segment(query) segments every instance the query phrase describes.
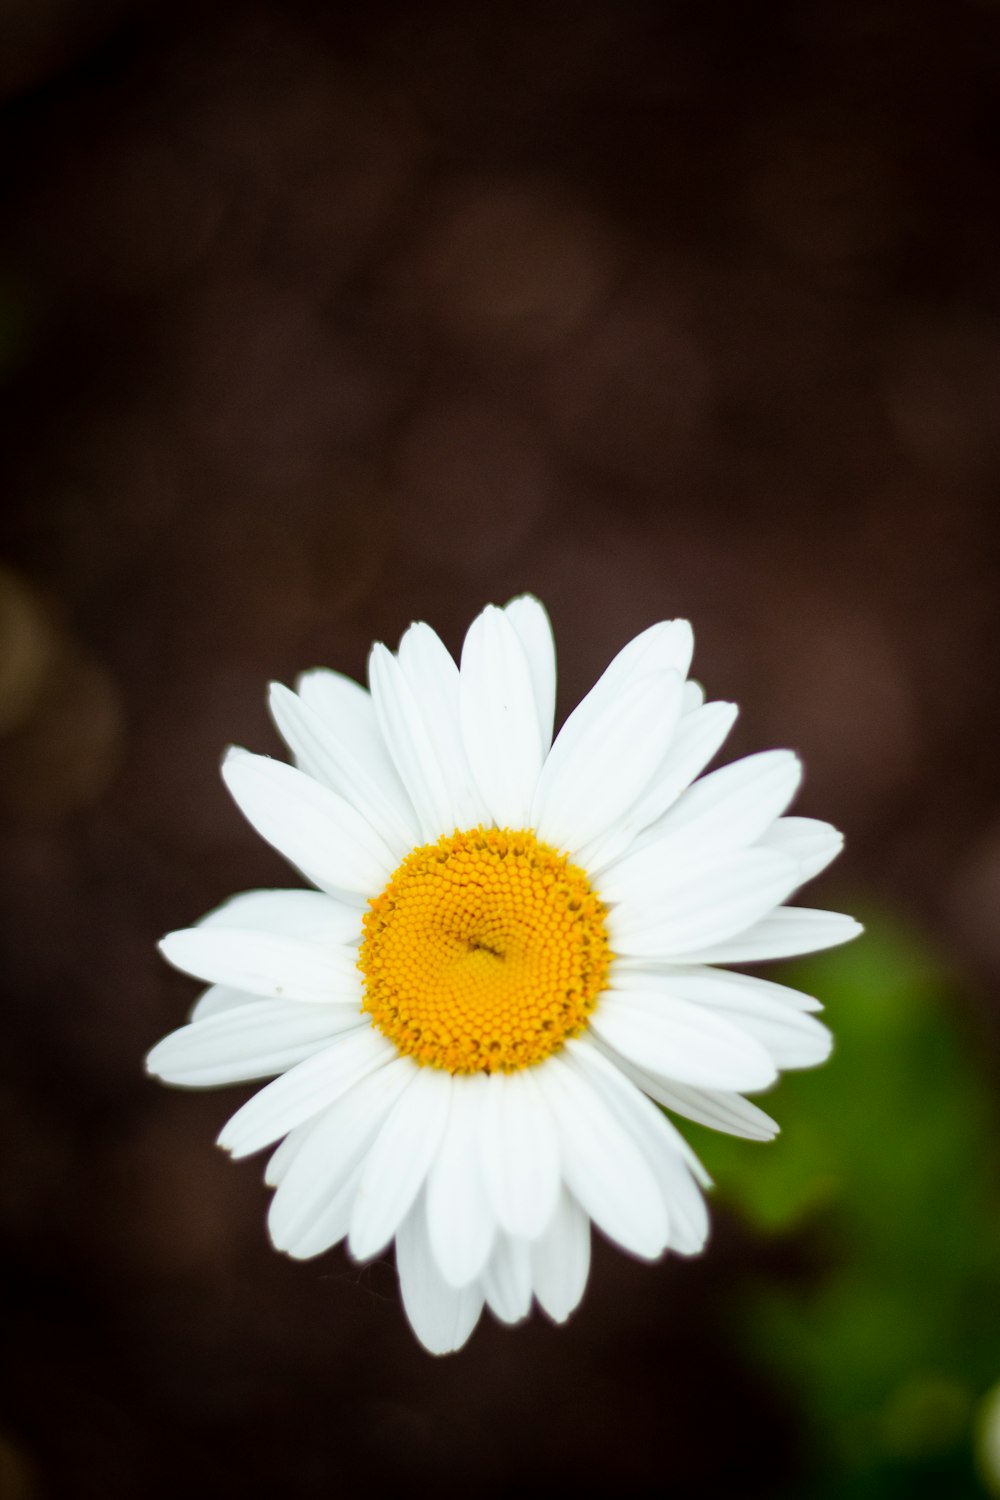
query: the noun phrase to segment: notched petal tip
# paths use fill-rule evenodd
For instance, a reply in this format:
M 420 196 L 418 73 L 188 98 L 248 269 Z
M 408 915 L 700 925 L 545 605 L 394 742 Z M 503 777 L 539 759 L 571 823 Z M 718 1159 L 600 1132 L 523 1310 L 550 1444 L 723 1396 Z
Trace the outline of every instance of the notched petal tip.
M 415 642 L 430 637 L 434 644 L 444 646 L 437 632 L 426 621 L 419 619 L 411 619 L 410 623 L 401 634 L 397 647 L 396 655 L 402 662 Z
M 526 592 L 510 598 L 501 608 L 501 613 L 514 620 L 523 619 L 526 613 L 533 615 L 543 628 L 545 639 L 550 643 L 554 653 L 554 634 L 550 616 L 543 602 L 536 595 Z
M 227 1123 L 220 1132 L 215 1141 L 215 1145 L 231 1156 L 234 1160 L 238 1158 L 240 1154 L 234 1147 Z
M 693 653 L 694 641 L 694 631 L 691 622 L 683 617 L 678 617 L 665 622 L 672 632 L 683 638 L 690 648 L 690 653 Z

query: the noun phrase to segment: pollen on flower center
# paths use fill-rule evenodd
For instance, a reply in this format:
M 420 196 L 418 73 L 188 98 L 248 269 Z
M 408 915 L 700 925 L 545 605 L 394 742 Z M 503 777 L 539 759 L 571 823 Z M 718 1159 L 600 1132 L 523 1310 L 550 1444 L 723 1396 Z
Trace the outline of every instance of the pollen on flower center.
M 605 927 L 606 910 L 581 869 L 529 831 L 476 827 L 413 849 L 366 912 L 359 964 L 366 985 L 363 1008 L 397 1049 L 420 1063 L 456 1073 L 513 1071 L 538 1063 L 583 1030 L 605 984 L 611 957 Z

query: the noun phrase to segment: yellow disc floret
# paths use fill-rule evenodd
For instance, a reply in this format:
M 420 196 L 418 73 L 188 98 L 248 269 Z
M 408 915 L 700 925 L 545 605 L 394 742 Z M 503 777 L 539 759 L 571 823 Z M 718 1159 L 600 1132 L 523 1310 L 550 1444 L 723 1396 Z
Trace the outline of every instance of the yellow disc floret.
M 383 892 L 368 904 L 359 961 L 365 988 L 363 1008 L 398 1050 L 421 1063 L 456 1073 L 512 1071 L 538 1063 L 584 1029 L 606 980 L 611 957 L 605 927 L 606 910 L 581 869 L 529 831 L 477 827 L 414 849 L 397 869 Z

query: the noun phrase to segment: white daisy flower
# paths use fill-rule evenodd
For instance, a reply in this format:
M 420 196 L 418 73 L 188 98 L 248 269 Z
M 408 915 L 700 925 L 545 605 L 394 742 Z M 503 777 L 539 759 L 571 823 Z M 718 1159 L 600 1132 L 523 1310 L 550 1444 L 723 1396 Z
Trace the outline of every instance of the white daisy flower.
M 842 838 L 828 823 L 784 815 L 801 779 L 798 759 L 788 750 L 753 755 L 697 779 L 721 745 L 737 713 L 687 680 L 694 639 L 687 621 L 659 623 L 629 642 L 552 741 L 556 670 L 551 626 L 540 602 L 527 596 L 481 613 L 467 634 L 459 667 L 428 625 L 412 625 L 396 653 L 374 646 L 367 689 L 332 671 L 306 672 L 293 691 L 273 687 L 271 711 L 297 765 L 232 749 L 222 773 L 245 817 L 318 889 L 246 892 L 161 944 L 172 965 L 209 983 L 189 1021 L 150 1052 L 147 1069 L 170 1083 L 199 1087 L 272 1077 L 226 1124 L 219 1141 L 236 1158 L 271 1147 L 269 1232 L 276 1247 L 299 1259 L 318 1255 L 342 1240 L 358 1261 L 395 1249 L 404 1306 L 419 1340 L 435 1354 L 460 1348 L 486 1305 L 506 1324 L 525 1319 L 534 1301 L 557 1322 L 578 1306 L 588 1276 L 591 1221 L 622 1249 L 644 1259 L 699 1252 L 706 1241 L 705 1172 L 663 1109 L 737 1136 L 767 1141 L 778 1126 L 743 1094 L 771 1086 L 779 1070 L 822 1063 L 832 1042 L 806 995 L 716 966 L 813 952 L 848 940 L 861 929 L 850 917 L 783 904 L 841 850 Z

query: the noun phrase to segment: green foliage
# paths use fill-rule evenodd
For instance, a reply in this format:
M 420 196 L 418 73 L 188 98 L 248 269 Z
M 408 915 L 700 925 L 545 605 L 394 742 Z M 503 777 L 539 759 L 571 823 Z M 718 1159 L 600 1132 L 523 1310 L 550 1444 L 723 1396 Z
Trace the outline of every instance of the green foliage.
M 802 1404 L 820 1466 L 813 1495 L 864 1497 L 982 1495 L 971 1455 L 976 1404 L 1000 1374 L 1000 1124 L 984 1053 L 950 976 L 922 941 L 888 922 L 875 920 L 857 943 L 799 965 L 781 978 L 822 998 L 837 1046 L 825 1068 L 785 1078 L 769 1102 L 784 1132 L 772 1145 L 756 1146 L 703 1131 L 692 1132 L 693 1141 L 716 1180 L 719 1196 L 767 1236 L 793 1236 L 813 1266 L 795 1287 L 773 1280 L 735 1296 L 732 1311 L 750 1354 Z

